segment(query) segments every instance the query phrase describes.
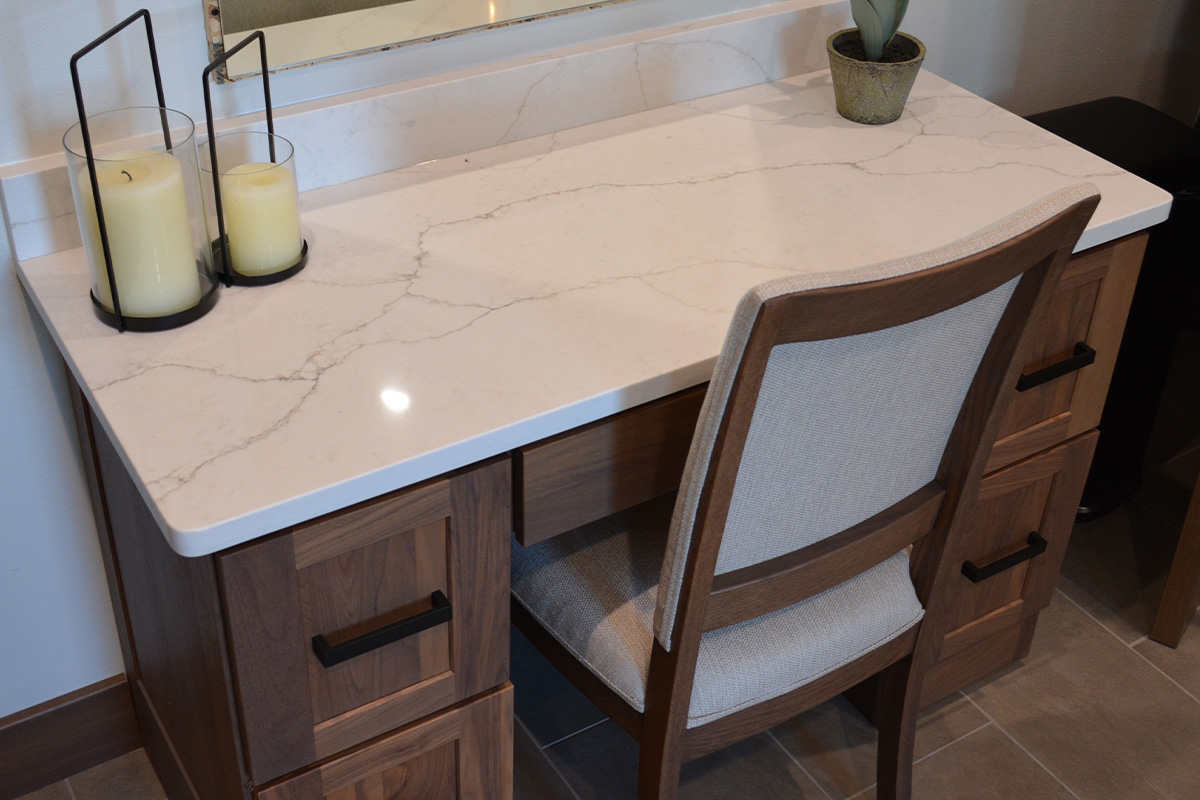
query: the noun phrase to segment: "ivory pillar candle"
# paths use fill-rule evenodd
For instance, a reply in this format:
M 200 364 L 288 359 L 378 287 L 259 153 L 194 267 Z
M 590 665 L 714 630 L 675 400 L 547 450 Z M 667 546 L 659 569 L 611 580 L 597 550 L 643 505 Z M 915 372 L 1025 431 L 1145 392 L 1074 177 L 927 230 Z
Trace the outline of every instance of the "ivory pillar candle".
M 230 260 L 234 269 L 244 275 L 262 275 L 277 272 L 295 264 L 300 258 L 302 243 L 299 220 L 298 196 L 294 174 L 285 165 L 254 162 L 233 167 L 220 176 L 221 194 Z
M 182 311 L 199 303 L 201 292 L 181 165 L 175 155 L 151 150 L 139 150 L 116 153 L 95 162 L 112 262 L 123 314 L 138 317 L 164 316 Z M 89 174 L 85 169 L 78 176 L 85 249 L 93 275 L 93 284 L 97 299 L 107 310 L 113 311 L 112 295 L 108 279 Z

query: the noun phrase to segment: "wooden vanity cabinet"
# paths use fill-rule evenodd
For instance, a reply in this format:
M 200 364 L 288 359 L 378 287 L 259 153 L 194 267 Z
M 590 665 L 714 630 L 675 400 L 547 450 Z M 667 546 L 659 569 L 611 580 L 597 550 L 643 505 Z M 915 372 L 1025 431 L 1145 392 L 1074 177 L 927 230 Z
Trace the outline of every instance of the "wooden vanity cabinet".
M 443 711 L 420 723 L 388 735 L 272 785 L 256 793 L 256 800 L 456 800 L 467 798 L 507 797 L 499 787 L 512 786 L 512 703 L 513 687 L 506 684 L 462 706 Z
M 1024 386 L 1011 394 L 1007 412 L 987 466 L 988 473 L 1093 429 L 1099 423 L 1145 248 L 1147 234 L 1137 234 L 1076 254 L 1068 263 L 1023 371 Z M 1053 375 L 1064 369 L 1059 376 L 1044 380 L 1037 376 Z
M 700 385 L 568 432 L 519 448 L 513 453 L 515 498 L 514 511 L 516 540 L 527 546 L 678 489 L 707 385 Z
M 973 511 L 971 536 L 964 542 L 958 560 L 981 567 L 1030 554 L 1032 532 L 1045 541 L 1043 552 L 975 583 L 964 574 L 956 586 L 950 625 L 935 663 L 926 674 L 922 702 L 928 705 L 1028 655 L 1039 612 L 1048 605 L 1059 573 L 1096 443 L 1096 428 L 1102 412 L 1148 237 L 1143 232 L 1079 253 L 1070 260 L 1038 332 L 1019 386 L 1014 390 Z
M 512 491 L 508 458 L 495 459 L 210 556 L 184 559 L 172 551 L 109 440 L 76 390 L 77 413 L 134 702 L 144 744 L 170 800 L 224 800 L 266 798 L 385 800 L 504 799 L 511 797 L 512 701 L 508 673 L 508 597 Z
M 233 673 L 246 741 L 245 753 L 251 777 L 258 785 L 501 685 L 508 677 L 509 482 L 507 462 L 495 462 L 381 497 L 216 556 Z M 329 644 L 325 664 L 314 651 L 316 636 Z M 394 635 L 425 626 L 389 643 L 388 630 Z
M 1060 571 L 1098 435 L 1095 430 L 987 475 L 981 483 L 979 498 L 971 514 L 970 536 L 960 543 L 953 562 L 965 566 L 956 579 L 949 603 L 947 631 L 937 652 L 937 660 L 924 675 L 922 704 L 930 704 L 1027 654 L 1038 615 L 1049 603 Z

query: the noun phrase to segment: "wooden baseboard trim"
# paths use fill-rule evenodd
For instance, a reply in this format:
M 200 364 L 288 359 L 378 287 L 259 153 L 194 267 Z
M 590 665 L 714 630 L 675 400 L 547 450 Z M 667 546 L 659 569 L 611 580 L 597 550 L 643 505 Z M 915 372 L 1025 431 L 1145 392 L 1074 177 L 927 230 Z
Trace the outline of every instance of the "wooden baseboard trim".
M 166 733 L 161 719 L 142 682 L 138 679 L 132 686 L 133 697 L 136 713 L 142 724 L 141 728 L 144 737 L 143 744 L 161 785 L 169 800 L 196 800 L 198 795 L 183 766 L 178 754 Z
M 128 682 L 124 675 L 118 675 L 9 716 L 0 720 L 0 800 L 12 800 L 136 749 L 141 744 Z

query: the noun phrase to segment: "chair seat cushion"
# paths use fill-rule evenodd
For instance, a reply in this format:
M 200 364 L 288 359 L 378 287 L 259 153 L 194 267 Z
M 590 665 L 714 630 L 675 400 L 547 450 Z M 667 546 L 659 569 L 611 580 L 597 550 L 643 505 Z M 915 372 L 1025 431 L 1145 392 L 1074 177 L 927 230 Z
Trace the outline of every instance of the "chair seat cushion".
M 527 548 L 512 542 L 512 584 L 514 596 L 535 619 L 586 667 L 639 712 L 644 710 L 645 690 L 654 635 L 653 624 L 663 555 L 674 499 L 669 495 Z M 809 599 L 761 617 L 707 633 L 702 639 L 687 726 L 693 728 L 798 688 L 900 635 L 918 622 L 924 613 L 909 578 L 908 553 L 902 552 L 862 574 Z

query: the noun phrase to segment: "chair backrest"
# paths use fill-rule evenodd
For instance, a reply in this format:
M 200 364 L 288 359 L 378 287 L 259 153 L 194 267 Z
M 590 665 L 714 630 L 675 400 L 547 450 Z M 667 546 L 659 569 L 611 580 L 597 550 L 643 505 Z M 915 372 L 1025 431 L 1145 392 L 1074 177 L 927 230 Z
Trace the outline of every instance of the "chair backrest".
M 1065 264 L 1099 199 L 1094 185 L 1084 184 L 1058 192 L 965 239 L 927 253 L 846 272 L 798 276 L 765 283 L 751 290 L 739 304 L 708 390 L 678 496 L 659 587 L 655 634 L 666 651 L 685 627 L 696 634 L 759 616 L 821 592 L 891 557 L 933 530 L 948 531 L 964 491 L 979 479 L 1017 373 L 1028 320 L 1040 318 Z M 940 559 L 945 540 L 931 552 L 916 551 L 914 560 Z M 917 580 L 918 597 L 925 603 L 930 587 Z

